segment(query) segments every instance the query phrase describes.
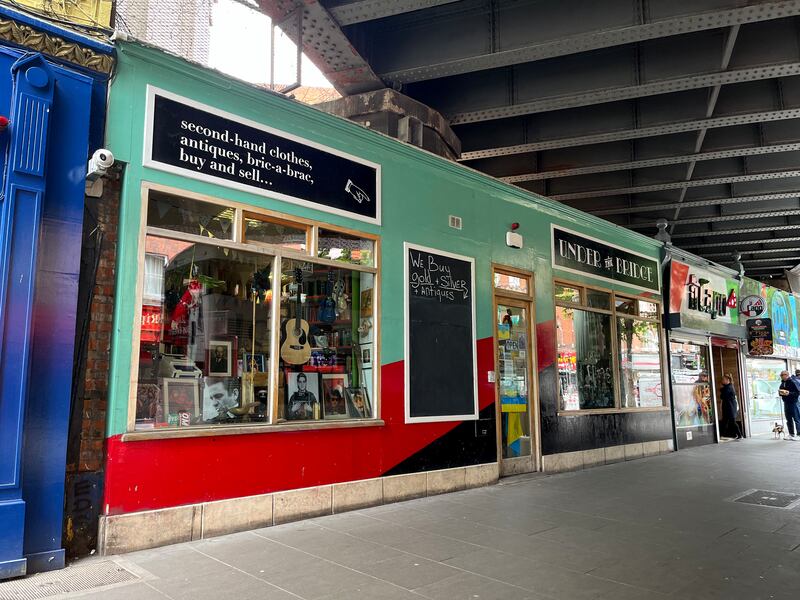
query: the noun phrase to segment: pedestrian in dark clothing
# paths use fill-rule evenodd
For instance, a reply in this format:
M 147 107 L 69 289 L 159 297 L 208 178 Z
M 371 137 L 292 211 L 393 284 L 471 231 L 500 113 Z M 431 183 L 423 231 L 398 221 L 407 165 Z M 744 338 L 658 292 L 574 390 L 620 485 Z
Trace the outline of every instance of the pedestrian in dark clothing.
M 721 430 L 726 434 L 730 434 L 738 440 L 744 439 L 739 425 L 736 419 L 739 408 L 735 389 L 732 383 L 732 376 L 729 374 L 725 374 L 722 379 L 723 384 L 719 394 L 722 401 L 722 419 Z
M 789 435 L 786 439 L 792 441 L 800 440 L 796 433 L 800 433 L 800 408 L 797 401 L 800 397 L 800 385 L 790 375 L 788 371 L 782 371 L 780 375 L 781 379 L 781 383 L 778 392 L 784 403 L 784 409 Z

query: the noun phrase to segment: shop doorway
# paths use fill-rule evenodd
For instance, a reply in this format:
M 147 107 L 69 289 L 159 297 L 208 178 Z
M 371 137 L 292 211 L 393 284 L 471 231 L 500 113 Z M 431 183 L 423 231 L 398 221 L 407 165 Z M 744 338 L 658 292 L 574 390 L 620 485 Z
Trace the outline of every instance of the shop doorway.
M 494 267 L 494 316 L 495 383 L 498 420 L 498 453 L 501 476 L 530 472 L 539 470 L 540 458 L 538 439 L 538 404 L 536 400 L 536 380 L 534 368 L 535 341 L 533 337 L 533 275 L 528 272 L 502 267 Z
M 713 380 L 715 384 L 714 394 L 720 442 L 735 437 L 735 432 L 727 430 L 722 424 L 722 400 L 720 396 L 720 391 L 723 385 L 722 380 L 725 375 L 730 375 L 735 390 L 739 408 L 737 416 L 737 422 L 741 431 L 745 436 L 746 410 L 742 385 L 742 380 L 740 364 L 740 355 L 737 340 L 722 338 L 712 338 L 711 352 L 712 356 Z

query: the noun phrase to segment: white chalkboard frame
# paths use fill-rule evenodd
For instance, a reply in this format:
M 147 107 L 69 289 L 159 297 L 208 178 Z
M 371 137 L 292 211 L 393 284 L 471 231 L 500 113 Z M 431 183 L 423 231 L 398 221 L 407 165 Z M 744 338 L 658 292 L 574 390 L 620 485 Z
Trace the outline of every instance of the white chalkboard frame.
M 405 423 L 420 423 L 443 422 L 479 420 L 478 382 L 477 375 L 477 341 L 476 318 L 475 273 L 475 261 L 474 257 L 457 254 L 430 247 L 404 242 L 403 260 L 404 318 L 404 381 Z M 471 280 L 470 284 L 472 331 L 473 409 L 471 414 L 412 417 L 410 413 L 411 402 L 410 385 L 410 341 L 409 337 L 410 327 L 409 308 L 410 304 L 409 285 L 409 250 L 418 250 L 468 262 L 470 266 Z

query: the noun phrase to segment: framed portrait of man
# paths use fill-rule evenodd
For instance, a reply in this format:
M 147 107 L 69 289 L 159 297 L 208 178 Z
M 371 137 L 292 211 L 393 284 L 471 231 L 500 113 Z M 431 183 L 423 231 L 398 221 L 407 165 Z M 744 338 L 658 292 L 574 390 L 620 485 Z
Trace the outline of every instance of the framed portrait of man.
M 234 375 L 233 371 L 234 361 L 234 344 L 232 340 L 214 339 L 210 339 L 207 346 L 207 375 L 211 377 L 230 377 Z
M 346 374 L 340 373 L 334 374 L 322 374 L 323 419 L 328 420 L 345 419 L 349 417 L 346 404 L 345 391 L 348 386 L 348 378 Z
M 319 373 L 313 372 L 288 372 L 286 379 L 287 387 L 286 406 L 284 416 L 287 420 L 312 420 L 320 418 L 319 390 Z

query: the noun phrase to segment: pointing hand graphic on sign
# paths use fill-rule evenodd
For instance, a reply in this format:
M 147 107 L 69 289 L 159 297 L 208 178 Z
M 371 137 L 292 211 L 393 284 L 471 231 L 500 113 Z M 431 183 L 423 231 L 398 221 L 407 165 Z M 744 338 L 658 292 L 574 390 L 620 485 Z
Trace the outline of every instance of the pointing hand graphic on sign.
M 348 180 L 345 187 L 345 191 L 347 192 L 360 204 L 364 201 L 371 201 L 370 197 L 360 188 L 356 185 L 349 179 Z

